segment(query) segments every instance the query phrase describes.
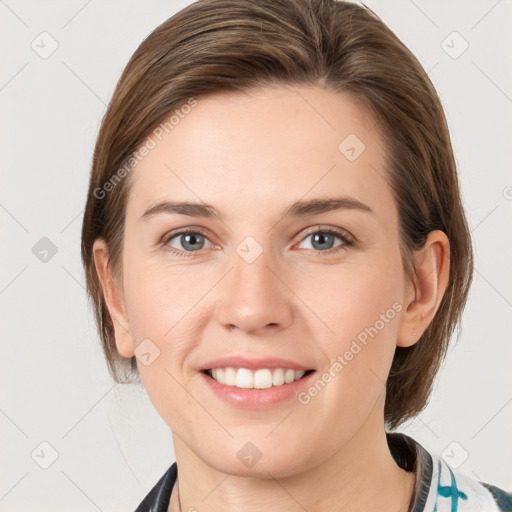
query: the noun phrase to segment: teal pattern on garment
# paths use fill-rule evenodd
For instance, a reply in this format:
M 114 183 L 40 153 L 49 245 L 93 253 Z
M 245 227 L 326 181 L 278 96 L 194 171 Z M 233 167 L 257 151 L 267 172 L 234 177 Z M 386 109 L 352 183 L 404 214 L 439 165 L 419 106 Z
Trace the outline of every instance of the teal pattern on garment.
M 449 469 L 451 482 L 451 486 L 442 486 L 440 481 L 441 477 L 441 463 L 442 462 L 438 461 L 438 477 L 437 492 L 439 496 L 446 498 L 451 498 L 451 512 L 458 512 L 458 505 L 459 499 L 467 500 L 467 495 L 463 492 L 458 490 L 457 485 L 454 474 L 450 468 Z M 434 510 L 434 512 L 437 512 L 437 501 Z

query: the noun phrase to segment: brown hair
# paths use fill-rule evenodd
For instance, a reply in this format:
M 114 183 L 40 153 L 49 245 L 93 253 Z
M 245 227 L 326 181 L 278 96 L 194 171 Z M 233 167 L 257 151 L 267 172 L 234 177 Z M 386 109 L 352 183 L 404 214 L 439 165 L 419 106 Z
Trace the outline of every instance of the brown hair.
M 455 162 L 446 121 L 438 95 L 420 63 L 385 24 L 368 8 L 347 2 L 331 0 L 199 0 L 183 9 L 155 29 L 139 46 L 123 71 L 102 122 L 95 148 L 82 230 L 82 258 L 89 292 L 109 369 L 116 382 L 126 382 L 125 377 L 137 378 L 136 360 L 121 357 L 116 348 L 112 320 L 107 309 L 93 260 L 92 247 L 96 238 L 104 238 L 109 250 L 109 263 L 115 282 L 122 275 L 121 260 L 125 209 L 131 181 L 128 171 L 120 172 L 151 132 L 173 112 L 191 99 L 222 92 L 241 92 L 267 85 L 311 85 L 349 94 L 366 105 L 378 122 L 388 150 L 387 174 L 399 212 L 401 252 L 405 271 L 413 278 L 412 250 L 422 247 L 429 232 L 438 229 L 445 232 L 450 242 L 450 274 L 448 286 L 434 318 L 418 342 L 409 348 L 397 347 L 387 384 L 385 419 L 391 429 L 418 414 L 427 404 L 434 378 L 446 352 L 451 335 L 461 319 L 473 273 L 473 255 L 470 235 L 461 200 Z

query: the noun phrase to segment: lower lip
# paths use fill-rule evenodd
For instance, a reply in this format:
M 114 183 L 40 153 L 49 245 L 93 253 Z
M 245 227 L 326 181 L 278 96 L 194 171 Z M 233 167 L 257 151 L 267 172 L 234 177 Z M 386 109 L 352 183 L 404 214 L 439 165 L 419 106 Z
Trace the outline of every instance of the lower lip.
M 274 386 L 264 389 L 246 389 L 222 384 L 202 372 L 199 373 L 205 383 L 213 392 L 217 396 L 230 404 L 240 408 L 254 409 L 261 408 L 261 409 L 273 407 L 294 397 L 309 384 L 316 372 L 313 371 L 297 381 L 279 386 Z

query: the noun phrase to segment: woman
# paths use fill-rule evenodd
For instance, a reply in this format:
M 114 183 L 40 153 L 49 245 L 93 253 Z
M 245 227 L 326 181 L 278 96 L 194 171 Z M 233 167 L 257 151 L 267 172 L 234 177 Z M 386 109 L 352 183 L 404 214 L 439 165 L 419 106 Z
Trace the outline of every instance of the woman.
M 153 404 L 172 431 L 176 460 L 138 507 L 138 511 L 250 510 L 373 511 L 510 510 L 511 494 L 453 471 L 411 438 L 391 431 L 426 407 L 435 375 L 465 304 L 473 270 L 471 242 L 460 195 L 454 158 L 444 114 L 435 90 L 416 58 L 370 10 L 354 4 L 327 0 L 200 0 L 171 17 L 142 42 L 123 72 L 105 116 L 96 145 L 82 232 L 82 257 L 105 353 L 112 375 L 119 383 L 139 376 Z

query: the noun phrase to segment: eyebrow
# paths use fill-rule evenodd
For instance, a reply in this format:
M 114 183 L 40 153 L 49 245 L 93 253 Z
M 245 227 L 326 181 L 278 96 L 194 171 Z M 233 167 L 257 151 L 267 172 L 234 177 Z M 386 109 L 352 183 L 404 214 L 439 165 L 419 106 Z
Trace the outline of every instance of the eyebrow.
M 346 197 L 326 198 L 319 198 L 307 200 L 300 200 L 293 203 L 282 213 L 282 217 L 295 216 L 311 216 L 342 209 L 351 210 L 355 210 L 375 214 L 371 208 L 367 205 L 354 198 Z M 205 203 L 185 202 L 180 202 L 164 200 L 147 209 L 139 219 L 144 222 L 157 215 L 162 213 L 171 214 L 177 214 L 195 217 L 211 218 L 218 217 L 216 209 L 211 205 Z

